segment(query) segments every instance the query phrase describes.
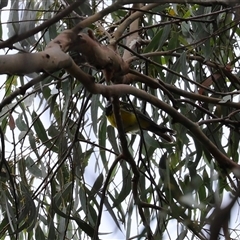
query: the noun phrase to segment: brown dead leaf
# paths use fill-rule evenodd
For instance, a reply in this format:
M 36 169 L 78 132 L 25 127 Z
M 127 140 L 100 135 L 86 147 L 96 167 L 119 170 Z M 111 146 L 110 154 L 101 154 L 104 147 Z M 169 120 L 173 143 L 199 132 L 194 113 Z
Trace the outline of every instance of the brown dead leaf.
M 12 131 L 15 129 L 15 122 L 13 117 L 11 113 L 9 115 L 9 126 Z

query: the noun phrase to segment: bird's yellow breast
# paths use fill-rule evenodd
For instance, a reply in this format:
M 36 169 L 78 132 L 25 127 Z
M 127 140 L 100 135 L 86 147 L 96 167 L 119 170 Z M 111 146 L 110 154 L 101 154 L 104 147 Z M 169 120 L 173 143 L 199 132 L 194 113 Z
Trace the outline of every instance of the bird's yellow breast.
M 129 112 L 122 109 L 121 109 L 120 113 L 123 126 L 125 132 L 133 132 L 139 130 L 138 122 L 134 113 Z M 115 117 L 113 113 L 107 116 L 107 117 L 112 126 L 117 127 L 116 124 Z

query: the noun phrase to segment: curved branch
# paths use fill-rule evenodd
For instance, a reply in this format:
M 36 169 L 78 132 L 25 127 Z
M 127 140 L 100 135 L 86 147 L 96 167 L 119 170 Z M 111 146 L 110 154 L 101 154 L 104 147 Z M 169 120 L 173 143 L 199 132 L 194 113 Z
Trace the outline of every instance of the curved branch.
M 169 114 L 175 121 L 180 123 L 191 131 L 196 137 L 209 151 L 220 165 L 228 167 L 231 169 L 235 168 L 240 169 L 239 165 L 231 160 L 221 152 L 219 150 L 203 133 L 197 123 L 191 121 L 172 107 L 155 97 L 142 90 L 123 84 L 119 84 L 107 86 L 102 85 L 95 82 L 93 77 L 89 75 L 84 72 L 72 61 L 72 63 L 66 70 L 80 81 L 81 81 L 88 91 L 94 94 L 101 94 L 104 96 L 109 98 L 113 96 L 118 97 L 128 94 L 133 95 L 150 103 L 161 109 Z M 171 85 L 165 84 L 170 91 L 171 91 L 190 98 L 216 104 L 240 108 L 240 103 L 228 102 L 222 104 L 218 102 L 222 99 L 215 98 L 211 98 L 200 95 L 187 92 L 177 88 Z M 1 108 L 8 103 L 18 95 L 23 93 L 20 88 L 19 90 L 12 93 L 9 98 L 5 99 L 1 104 Z M 42 79 L 44 77 L 40 76 L 27 84 L 27 86 L 21 88 L 26 89 Z
M 187 55 L 186 54 L 186 58 L 190 60 L 195 60 L 205 65 L 219 70 L 219 69 L 231 80 L 240 84 L 240 79 L 234 75 L 228 70 L 227 70 L 225 65 L 222 65 L 212 61 L 204 59 L 205 58 L 201 56 Z M 175 51 L 176 49 L 173 50 L 165 51 L 152 52 L 150 53 L 141 54 L 140 56 L 145 59 L 148 60 L 149 57 L 160 56 L 169 56 L 169 55 L 177 57 L 181 57 L 181 53 L 176 53 Z M 135 60 L 137 60 L 139 59 L 139 55 L 135 54 L 137 56 L 130 57 L 132 58 L 127 59 L 128 64 L 129 63 Z M 194 83 L 197 85 L 202 85 L 200 84 Z
M 5 41 L 1 42 L 0 43 L 0 48 L 11 47 L 11 45 L 17 42 L 25 39 L 47 28 L 53 24 L 57 22 L 69 14 L 76 8 L 80 6 L 81 4 L 85 2 L 85 0 L 75 0 L 70 6 L 66 8 L 62 11 L 53 17 L 46 21 L 41 24 L 33 29 L 30 30 L 14 36 Z
M 97 21 L 101 19 L 108 14 L 119 9 L 123 5 L 121 1 L 118 0 L 118 1 L 114 3 L 108 7 L 99 12 L 98 12 L 93 15 L 88 17 L 82 21 L 73 28 L 72 29 L 76 34 L 78 33 L 84 28 Z
M 240 109 L 240 103 L 237 103 L 229 101 L 224 103 L 221 103 L 222 98 L 215 98 L 202 95 L 185 91 L 174 86 L 170 84 L 165 83 L 165 87 L 170 91 L 181 96 L 195 100 L 196 100 L 200 101 L 217 105 L 221 105 L 225 106 L 232 107 L 239 109 Z
M 3 108 L 3 107 L 9 104 L 19 95 L 24 95 L 29 88 L 44 80 L 48 75 L 49 74 L 43 74 L 33 79 L 26 84 L 20 87 L 15 91 L 13 92 L 1 101 L 0 106 L 0 112 Z
M 215 159 L 222 167 L 226 167 L 232 169 L 232 170 L 236 168 L 240 171 L 240 166 L 235 162 L 231 160 L 218 149 L 206 136 L 201 130 L 197 123 L 195 123 L 190 120 L 175 109 L 164 102 L 142 90 L 129 86 L 122 84 L 118 84 L 107 86 L 102 85 L 94 82 L 94 78 L 85 73 L 81 70 L 73 63 L 70 68 L 67 69 L 67 71 L 78 79 L 83 83 L 87 90 L 94 94 L 101 94 L 106 97 L 109 98 L 113 96 L 118 97 L 128 94 L 134 95 L 135 96 L 150 103 L 169 114 L 176 122 L 180 123 L 192 132 L 201 143 L 205 146 Z M 211 98 L 212 102 L 219 104 L 220 99 Z M 231 103 L 231 105 L 234 105 L 240 108 L 240 104 L 235 103 Z M 228 102 L 223 104 L 225 105 L 229 104 Z M 175 87 L 170 87 L 175 90 Z M 205 96 L 199 96 L 201 98 Z M 183 90 L 177 89 L 179 91 Z
M 114 45 L 122 35 L 125 30 L 132 22 L 141 17 L 146 13 L 138 11 L 132 14 L 119 25 L 117 29 L 114 33 L 113 35 L 114 39 L 114 41 L 112 41 L 113 46 Z M 141 8 L 143 10 L 148 10 L 152 9 L 157 6 L 163 3 L 151 3 L 153 4 L 149 4 Z M 121 0 L 120 2 L 122 2 Z
M 79 44 L 74 48 L 83 55 L 88 63 L 94 66 L 95 68 L 104 70 L 105 76 L 106 81 L 108 82 L 111 80 L 115 82 L 118 78 L 120 76 L 122 76 L 128 72 L 129 68 L 128 64 L 126 64 L 117 52 L 112 49 L 111 47 L 105 46 L 96 41 L 96 40 L 92 32 L 89 29 L 88 34 L 82 33 L 78 34 Z
M 155 88 L 158 88 L 162 90 L 169 98 L 172 102 L 174 107 L 177 108 L 176 103 L 176 101 L 173 96 L 165 87 L 165 83 L 163 81 L 159 80 L 158 81 L 146 75 L 140 73 L 134 70 L 131 70 L 130 68 L 129 72 L 137 76 L 137 79 L 135 80 L 142 80 L 142 82 L 145 82 L 147 86 L 158 86 Z
M 137 31 L 139 28 L 140 23 L 140 19 L 138 18 L 137 18 L 130 24 L 128 32 L 132 32 L 132 34 L 127 37 L 126 40 L 126 46 L 127 46 L 132 49 L 136 47 L 137 42 L 139 38 L 139 32 Z M 125 49 L 123 53 L 123 60 L 127 59 L 131 57 L 131 53 Z M 140 9 L 143 4 L 133 4 L 133 9 Z M 134 14 L 134 10 L 131 9 L 130 12 L 131 15 Z
M 206 4 L 208 5 L 214 3 L 226 5 L 234 3 L 239 3 L 239 0 L 212 0 L 211 2 L 208 0 L 187 0 L 187 3 L 192 4 Z M 186 3 L 186 0 L 161 0 L 161 4 L 168 3 Z M 118 0 L 124 4 L 137 3 L 141 3 L 144 1 L 138 0 Z M 154 0 L 145 0 L 144 3 L 150 3 L 155 2 Z

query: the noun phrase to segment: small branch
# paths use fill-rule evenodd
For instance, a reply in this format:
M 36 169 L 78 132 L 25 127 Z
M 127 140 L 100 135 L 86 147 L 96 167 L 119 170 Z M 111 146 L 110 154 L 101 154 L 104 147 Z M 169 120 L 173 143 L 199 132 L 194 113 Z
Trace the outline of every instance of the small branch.
M 220 123 L 230 124 L 234 126 L 235 125 L 239 125 L 239 122 L 235 121 L 228 120 L 228 117 L 224 117 L 222 118 L 209 119 L 200 121 L 198 123 L 199 127 L 200 126 L 204 124 L 214 123 L 218 123 L 222 122 Z
M 33 29 L 30 30 L 14 36 L 5 41 L 1 42 L 0 43 L 0 48 L 10 47 L 15 43 L 25 39 L 41 31 L 59 21 L 69 14 L 75 9 L 79 7 L 81 4 L 85 2 L 85 0 L 76 0 L 69 6 L 59 13 L 48 20 L 44 22 L 38 26 Z
M 161 68 L 181 78 L 185 79 L 194 85 L 195 85 L 206 90 L 206 91 L 221 95 L 225 95 L 229 93 L 224 93 L 216 92 L 208 88 L 197 82 L 190 79 L 190 78 L 170 69 L 148 58 L 151 56 L 159 56 L 168 55 L 180 57 L 182 55 L 177 53 L 173 53 L 176 49 L 168 51 L 158 52 L 149 53 L 145 54 L 139 54 L 130 49 L 126 46 L 119 44 L 121 46 L 134 54 L 135 56 L 128 59 L 127 60 L 126 62 L 130 64 L 131 61 L 141 59 L 145 60 L 145 61 L 155 65 L 156 66 Z M 239 78 L 235 76 L 225 68 L 227 67 L 216 63 L 211 61 L 207 61 L 205 62 L 203 58 L 198 56 L 197 57 L 193 56 L 186 56 L 187 59 L 196 60 L 208 66 L 222 71 L 229 79 L 232 83 L 236 83 L 240 84 L 240 82 Z
M 122 84 L 117 84 L 109 86 L 105 86 L 92 82 L 92 84 L 88 84 L 88 89 L 92 90 L 96 93 L 102 94 L 104 96 L 109 98 L 112 96 L 122 96 L 126 94 L 131 94 L 137 97 L 150 103 L 169 114 L 169 115 L 179 123 L 180 123 L 192 132 L 196 137 L 208 150 L 213 156 L 218 163 L 223 167 L 227 167 L 233 170 L 234 169 L 240 170 L 240 166 L 235 162 L 231 160 L 218 149 L 203 133 L 198 125 L 190 120 L 186 117 L 178 112 L 177 110 L 160 100 L 156 97 L 149 94 L 142 90 L 129 86 Z M 219 98 L 218 100 L 217 99 L 219 105 Z M 236 105 L 239 107 L 239 104 Z M 234 173 L 237 174 L 237 172 Z
M 172 102 L 175 108 L 177 108 L 176 105 L 176 101 L 175 99 L 168 89 L 166 89 L 165 84 L 163 81 L 159 80 L 157 81 L 146 75 L 140 73 L 134 70 L 129 69 L 131 70 L 129 70 L 130 73 L 135 75 L 141 79 L 143 80 L 144 78 L 144 81 L 146 84 L 148 86 L 158 83 L 158 87 L 157 88 L 161 89 L 169 98 Z
M 169 91 L 184 97 L 195 100 L 201 101 L 206 103 L 210 103 L 216 105 L 220 105 L 229 107 L 233 107 L 239 109 L 240 109 L 240 104 L 234 102 L 228 101 L 224 103 L 219 102 L 223 99 L 219 98 L 215 98 L 207 96 L 201 95 L 194 93 L 188 92 L 178 88 L 170 84 L 165 83 L 165 86 Z
M 225 239 L 231 239 L 227 237 L 229 237 L 228 228 L 228 221 L 230 221 L 231 210 L 233 207 L 239 196 L 239 189 L 238 191 L 231 201 L 230 202 L 226 207 L 222 209 L 218 206 L 215 208 L 213 214 L 212 213 L 213 219 L 211 219 L 210 228 L 210 240 L 214 240 L 218 239 L 219 233 L 222 227 L 225 237 Z
M 227 116 L 220 118 L 219 118 L 215 116 L 215 118 L 214 119 L 210 119 L 199 121 L 198 124 L 199 126 L 205 124 L 217 122 L 219 123 L 220 122 L 227 124 L 231 124 L 231 125 L 239 127 L 239 121 L 236 121 L 230 120 L 231 117 L 240 112 L 240 110 L 237 110 L 231 113 Z
M 102 194 L 99 206 L 99 212 L 97 218 L 96 224 L 94 230 L 93 240 L 98 240 L 98 234 L 99 228 L 101 221 L 102 212 L 105 199 L 107 188 L 110 181 L 111 176 L 118 162 L 122 160 L 124 156 L 123 155 L 119 155 L 114 161 L 111 166 L 108 172 L 104 185 L 102 189 Z
M 210 116 L 215 119 L 219 118 L 218 117 L 208 110 L 197 104 L 190 100 L 186 99 L 176 99 L 176 102 L 181 103 L 187 103 L 195 107 L 196 108 L 197 108 L 202 112 Z
M 146 221 L 144 213 L 140 203 L 141 203 L 141 201 L 139 197 L 138 188 L 139 177 L 140 177 L 139 171 L 135 161 L 134 160 L 128 148 L 128 144 L 126 139 L 126 135 L 124 131 L 121 117 L 120 112 L 120 108 L 119 101 L 118 97 L 114 97 L 112 102 L 113 106 L 113 111 L 115 118 L 118 131 L 119 137 L 121 144 L 123 155 L 123 157 L 130 165 L 134 175 L 132 181 L 132 190 L 133 196 L 135 203 L 136 204 L 143 223 L 146 229 L 148 235 L 148 239 L 152 239 L 152 234 L 151 229 L 149 225 Z
M 9 104 L 19 95 L 24 95 L 29 88 L 44 80 L 48 75 L 49 74 L 43 74 L 33 79 L 26 84 L 20 87 L 15 91 L 11 93 L 8 97 L 4 98 L 0 104 L 0 112 L 3 108 L 3 107 Z
M 128 33 L 129 32 L 134 32 L 131 35 L 126 38 L 126 47 L 127 45 L 130 49 L 134 49 L 139 38 L 139 35 L 137 29 L 139 29 L 139 23 L 140 19 L 138 18 L 137 17 L 130 25 Z M 123 59 L 125 60 L 131 57 L 131 53 L 125 49 L 123 55 Z M 133 7 L 135 9 L 137 9 L 141 7 L 143 5 L 141 4 L 134 4 Z M 131 16 L 134 13 L 132 9 L 130 12 Z
M 127 85 L 131 84 L 135 82 L 138 82 L 145 83 L 147 86 L 152 88 L 155 89 L 159 88 L 159 82 L 157 80 L 150 77 L 145 75 L 132 69 L 129 69 L 129 73 L 124 76 L 122 83 Z
M 117 1 L 108 7 L 107 7 L 101 11 L 94 14 L 95 15 L 90 16 L 82 21 L 73 28 L 72 30 L 77 34 L 84 28 L 87 27 L 93 23 L 97 21 L 102 19 L 103 17 L 112 12 L 117 10 L 122 7 L 122 5 L 121 1 L 117 0 L 119 1 Z
M 192 4 L 198 4 L 207 5 L 211 5 L 215 3 L 217 4 L 230 5 L 233 3 L 239 3 L 239 0 L 213 0 L 211 1 L 207 0 L 161 0 L 161 4 L 168 3 L 176 3 L 187 4 L 185 3 Z M 140 3 L 141 3 L 144 1 L 138 0 L 118 0 L 123 4 Z M 152 3 L 156 2 L 156 0 L 145 0 L 144 3 Z
M 215 62 L 208 60 L 207 60 L 200 56 L 189 55 L 185 55 L 188 60 L 195 60 L 205 65 L 218 70 L 220 69 L 228 77 L 233 81 L 239 83 L 240 85 L 240 81 L 239 78 L 235 76 L 228 70 L 227 70 L 225 65 L 221 65 Z M 152 53 L 141 54 L 140 57 L 145 60 L 148 60 L 151 61 L 147 58 L 151 57 L 162 56 L 171 56 L 180 57 L 181 55 L 181 53 L 175 53 L 176 49 L 172 49 L 174 50 L 165 51 L 151 52 Z M 133 62 L 131 61 L 137 60 L 139 59 L 139 55 L 134 54 L 136 55 L 132 57 L 127 60 L 128 63 Z M 200 86 L 201 88 L 201 84 L 199 84 Z M 193 81 L 192 83 L 194 83 Z
M 162 22 L 148 26 L 141 27 L 136 31 L 140 31 L 142 32 L 152 28 L 158 28 L 162 26 L 166 26 L 168 24 L 178 24 L 182 22 L 194 21 L 208 22 L 212 22 L 212 20 L 207 20 L 207 17 L 212 16 L 214 17 L 216 15 L 227 11 L 236 10 L 240 7 L 238 6 L 231 7 L 222 9 L 220 10 L 209 13 L 191 17 L 185 18 L 181 18 L 174 16 L 169 15 L 161 13 L 151 12 L 151 13 L 156 15 L 157 14 L 164 17 L 170 18 L 172 19 L 169 21 Z M 119 41 L 126 38 L 129 35 L 133 33 L 132 31 L 121 36 L 118 40 Z M 128 10 L 130 8 L 124 7 L 122 9 Z M 144 11 L 141 9 L 137 10 L 140 11 Z M 176 19 L 177 20 L 173 20 L 172 18 Z M 187 47 L 188 46 L 184 46 L 183 48 Z
M 16 232 L 16 236 L 18 236 L 18 232 L 19 222 L 18 224 L 19 216 L 19 209 L 18 205 L 20 201 L 20 199 L 17 193 L 17 191 L 15 185 L 17 185 L 15 181 L 15 179 L 11 173 L 11 168 L 10 170 L 9 164 L 5 157 L 5 149 L 4 134 L 1 127 L 0 125 L 0 140 L 1 144 L 0 161 L 0 174 L 4 173 L 3 172 L 3 167 L 4 165 L 7 173 L 7 178 L 9 178 L 10 184 L 11 188 L 12 187 L 11 191 L 13 196 L 14 201 L 13 205 L 15 206 L 15 210 L 16 216 L 12 216 L 13 219 L 14 217 L 17 218 L 12 221 L 16 222 L 15 221 L 17 222 L 15 232 Z
M 114 33 L 113 35 L 114 41 L 112 39 L 112 43 L 114 45 L 122 35 L 125 30 L 132 22 L 141 17 L 146 13 L 138 11 L 132 14 L 119 25 L 117 29 Z M 154 8 L 163 3 L 153 3 L 151 4 L 145 5 L 145 6 L 141 8 L 141 9 L 146 11 Z M 124 2 L 125 5 L 125 2 L 123 1 L 118 1 L 120 2 Z M 140 3 L 142 2 L 137 2 Z

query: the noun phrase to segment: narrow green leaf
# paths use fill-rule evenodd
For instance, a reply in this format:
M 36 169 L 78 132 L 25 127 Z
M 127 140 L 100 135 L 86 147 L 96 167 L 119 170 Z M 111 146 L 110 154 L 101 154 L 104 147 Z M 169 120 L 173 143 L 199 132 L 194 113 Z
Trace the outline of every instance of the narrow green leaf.
M 40 118 L 35 111 L 33 111 L 32 116 L 33 125 L 38 137 L 39 137 L 39 138 L 43 143 L 47 143 L 49 140 L 47 136 L 46 131 L 40 119 Z
M 117 139 L 115 132 L 116 133 L 114 129 L 110 124 L 108 127 L 107 125 L 107 129 L 106 129 L 109 142 L 110 142 L 113 149 L 116 154 L 119 154 L 120 150 L 119 151 L 119 146 L 117 142 L 118 141 L 118 137 Z
M 181 71 L 183 75 L 183 76 L 187 76 L 188 68 L 188 66 L 186 56 L 186 52 L 183 52 L 180 57 L 179 60 Z
M 160 38 L 158 39 L 159 43 L 158 44 L 158 48 L 156 49 L 161 50 L 163 46 L 169 38 L 169 35 L 171 31 L 171 24 L 166 24 L 163 29 L 163 33 L 162 33 Z
M 17 127 L 20 131 L 27 131 L 28 130 L 28 126 L 27 125 L 23 119 L 23 115 L 21 114 L 19 114 L 15 122 Z
M 77 215 L 73 216 L 70 216 L 66 214 L 59 209 L 59 205 L 60 203 L 59 201 L 61 197 L 61 196 L 60 192 L 59 195 L 58 193 L 53 201 L 53 207 L 57 214 L 58 214 L 62 217 L 67 218 L 65 219 L 70 219 L 74 220 L 78 224 L 79 228 L 83 230 L 88 236 L 92 237 L 94 232 L 94 228 L 84 221 L 80 219 Z M 69 188 L 70 185 L 66 185 L 66 188 Z M 52 233 L 51 235 L 53 236 L 54 234 Z M 48 239 L 50 240 L 50 235 Z M 55 204 L 57 203 L 57 205 Z M 56 201 L 57 199 L 57 202 Z M 81 203 L 82 205 L 82 202 Z
M 33 111 L 32 116 L 33 125 L 35 130 L 38 137 L 47 148 L 54 150 L 52 151 L 58 152 L 58 151 L 57 147 L 52 144 L 47 135 L 46 129 L 44 127 L 40 118 L 35 111 Z
M 119 223 L 119 220 L 116 216 L 115 212 L 113 210 L 113 206 L 109 203 L 108 198 L 109 197 L 105 196 L 104 201 L 104 206 L 106 207 L 108 214 L 110 214 L 113 220 L 120 231 L 122 231 L 121 227 Z M 116 206 L 118 213 L 118 214 L 122 213 L 121 204 L 120 204 Z M 115 197 L 112 196 L 111 200 L 115 201 Z M 100 192 L 98 193 L 99 197 L 102 197 L 102 195 Z M 110 191 L 109 193 L 108 191 L 108 196 L 111 195 Z
M 72 219 L 74 219 L 78 225 L 80 229 L 82 229 L 89 237 L 93 237 L 94 232 L 94 228 L 92 227 L 88 224 L 79 218 L 77 217 L 72 217 Z
M 1 239 L 5 239 L 6 233 L 7 232 L 9 227 L 10 227 L 9 222 L 9 220 L 6 214 L 5 214 L 1 217 L 3 217 L 2 221 L 0 223 L 0 230 L 1 228 L 0 235 Z
M 38 239 L 41 240 L 39 239 L 44 240 L 45 238 L 45 236 L 40 226 L 38 224 L 35 230 L 36 232 L 35 236 L 37 240 Z
M 47 239 L 50 240 L 57 239 L 56 236 L 55 229 L 54 225 L 53 220 L 50 220 L 50 222 L 48 222 L 48 226 L 49 232 L 48 230 L 48 235 Z
M 106 118 L 104 115 L 101 119 L 99 126 L 98 133 L 98 137 L 99 145 L 103 147 L 104 149 L 106 146 L 106 130 L 107 132 L 106 125 Z M 105 150 L 100 150 L 101 162 L 102 160 L 103 165 L 107 167 L 107 163 L 106 152 Z
M 79 153 L 75 152 L 74 153 L 73 159 L 76 164 L 76 165 L 80 165 L 83 171 L 84 169 L 88 164 L 89 160 L 91 156 L 94 152 L 94 147 L 93 147 L 88 150 L 82 153 L 79 150 Z M 80 146 L 79 149 L 81 150 Z
M 30 146 L 35 154 L 37 158 L 40 158 L 38 151 L 37 145 L 38 143 L 37 139 L 35 138 L 32 131 L 31 131 L 29 132 L 28 133 L 28 134 Z
M 132 182 L 131 175 L 129 169 L 127 167 L 126 162 L 122 162 L 121 164 L 122 174 L 122 180 L 123 178 L 122 184 L 122 188 L 119 194 L 120 195 L 117 195 L 113 205 L 113 207 L 115 207 L 120 204 L 126 199 L 129 194 L 131 190 Z
M 55 209 L 54 207 L 56 206 L 58 209 L 61 204 L 61 201 L 69 199 L 68 198 L 70 193 L 72 193 L 72 182 L 68 182 L 70 183 L 66 183 L 62 188 L 61 191 L 58 192 L 54 197 L 54 203 L 55 203 L 53 207 Z
M 42 178 L 42 172 L 38 167 L 31 157 L 29 156 L 28 155 L 25 161 L 26 162 L 26 166 L 29 172 L 34 176 L 38 178 Z
M 147 46 L 144 51 L 146 53 L 147 53 L 154 50 L 158 49 L 159 45 L 159 42 L 162 37 L 164 29 L 160 29 L 154 36 L 150 43 Z
M 1 9 L 7 6 L 8 4 L 8 0 L 1 0 L 0 6 L 0 10 Z
M 94 95 L 92 96 L 91 109 L 91 114 L 92 124 L 93 130 L 96 136 L 97 136 L 97 132 L 99 131 L 97 131 L 98 117 L 99 101 L 99 95 Z
M 100 190 L 103 186 L 103 178 L 104 180 L 103 175 L 101 172 L 100 174 L 95 181 L 90 192 L 92 196 L 93 195 L 94 195 L 100 191 Z
M 184 240 L 188 232 L 187 230 L 183 230 L 177 238 L 176 240 Z

